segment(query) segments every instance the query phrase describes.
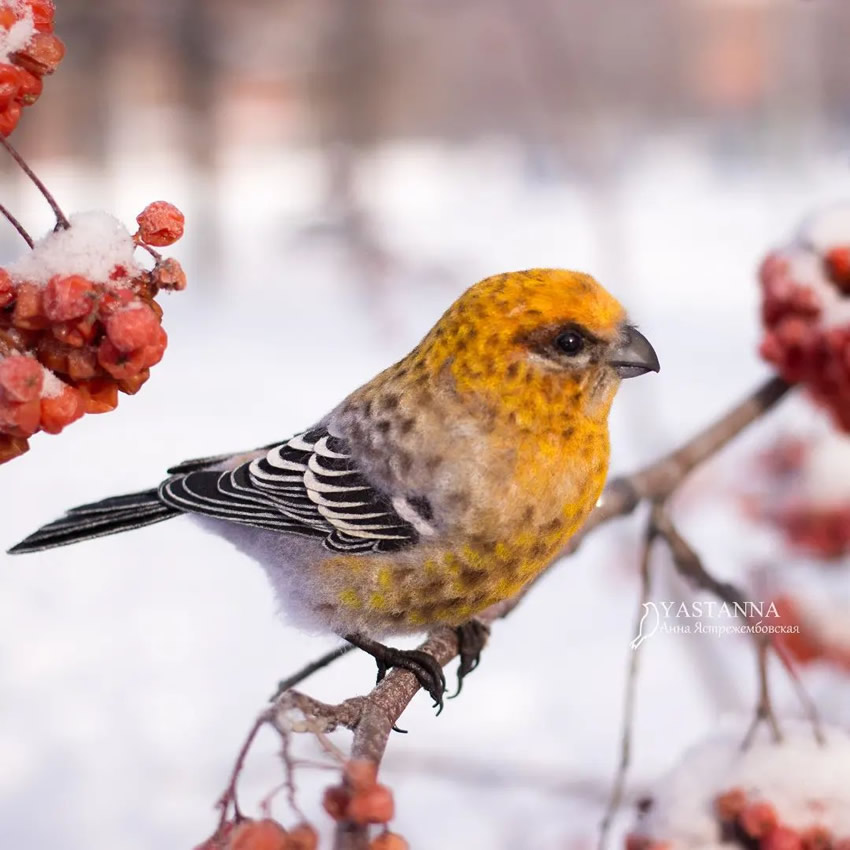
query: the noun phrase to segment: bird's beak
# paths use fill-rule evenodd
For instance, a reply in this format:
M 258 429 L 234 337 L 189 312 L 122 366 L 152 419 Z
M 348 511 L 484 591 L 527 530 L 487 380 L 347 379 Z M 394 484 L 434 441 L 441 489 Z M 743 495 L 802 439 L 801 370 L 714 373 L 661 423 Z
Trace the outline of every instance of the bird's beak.
M 609 364 L 621 378 L 629 378 L 639 376 L 651 371 L 660 372 L 660 365 L 656 352 L 646 337 L 635 328 L 628 325 L 623 328 L 619 342 L 616 347 L 612 349 L 608 360 Z

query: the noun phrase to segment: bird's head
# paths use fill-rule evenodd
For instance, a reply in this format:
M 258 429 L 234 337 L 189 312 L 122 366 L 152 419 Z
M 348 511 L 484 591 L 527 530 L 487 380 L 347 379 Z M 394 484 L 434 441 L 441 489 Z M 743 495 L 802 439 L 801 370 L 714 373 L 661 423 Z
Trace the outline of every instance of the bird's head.
M 558 427 L 566 416 L 581 416 L 600 421 L 605 419 L 621 379 L 659 371 L 659 361 L 649 341 L 629 323 L 622 305 L 588 274 L 557 269 L 535 269 L 490 277 L 469 288 L 450 308 L 426 338 L 420 350 L 435 371 L 449 372 L 458 393 L 492 400 L 494 406 L 528 426 Z

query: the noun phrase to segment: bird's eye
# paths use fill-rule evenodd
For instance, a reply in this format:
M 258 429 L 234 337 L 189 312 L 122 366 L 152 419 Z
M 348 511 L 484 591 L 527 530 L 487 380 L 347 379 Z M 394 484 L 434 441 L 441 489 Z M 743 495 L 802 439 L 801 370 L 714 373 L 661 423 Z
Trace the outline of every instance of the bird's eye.
M 583 350 L 585 344 L 585 340 L 577 331 L 571 330 L 567 330 L 560 334 L 555 341 L 556 347 L 563 353 L 569 356 L 575 356 Z

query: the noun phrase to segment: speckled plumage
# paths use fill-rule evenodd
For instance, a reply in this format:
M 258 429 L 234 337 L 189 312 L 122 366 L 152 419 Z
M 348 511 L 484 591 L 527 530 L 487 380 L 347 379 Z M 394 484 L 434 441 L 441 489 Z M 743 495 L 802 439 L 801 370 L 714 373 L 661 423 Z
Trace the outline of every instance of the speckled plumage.
M 629 331 L 621 305 L 588 275 L 560 270 L 535 269 L 487 278 L 464 293 L 409 355 L 351 394 L 298 443 L 183 467 L 143 502 L 151 523 L 179 511 L 202 513 L 201 521 L 264 565 L 282 603 L 305 627 L 376 636 L 417 631 L 439 624 L 458 625 L 491 604 L 512 595 L 550 563 L 584 521 L 600 495 L 607 472 L 609 452 L 607 418 L 625 363 L 615 358 Z M 70 515 L 28 538 L 30 549 L 62 544 L 84 536 Z M 130 528 L 130 504 L 120 501 L 121 520 L 94 527 L 87 536 Z M 561 351 L 565 328 L 584 340 L 578 355 Z M 336 505 L 379 519 L 355 522 Z M 309 485 L 303 494 L 292 483 L 303 471 Z M 254 507 L 267 518 L 260 529 L 250 518 Z M 276 530 L 275 510 L 283 511 L 284 531 Z M 338 546 L 328 548 L 327 530 L 335 531 Z M 97 505 L 78 509 L 80 516 L 91 516 Z M 323 450 L 325 455 L 310 456 L 304 446 Z M 315 480 L 308 467 L 326 476 Z M 303 533 L 289 527 L 303 521 Z M 359 486 L 334 487 L 349 481 Z

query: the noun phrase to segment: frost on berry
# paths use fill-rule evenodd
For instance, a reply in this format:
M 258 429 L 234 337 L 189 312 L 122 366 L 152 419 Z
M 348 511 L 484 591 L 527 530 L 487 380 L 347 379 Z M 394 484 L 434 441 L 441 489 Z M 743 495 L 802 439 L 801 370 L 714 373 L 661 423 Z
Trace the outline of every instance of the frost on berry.
M 0 393 L 8 400 L 14 402 L 26 402 L 38 399 L 41 393 L 43 382 L 43 369 L 40 363 L 34 358 L 21 355 L 14 355 L 0 359 Z
M 176 291 L 180 291 L 185 289 L 187 285 L 187 280 L 186 275 L 180 263 L 172 258 L 167 258 L 158 262 L 152 273 L 153 282 L 159 288 Z
M 138 237 L 145 244 L 156 247 L 161 247 L 170 245 L 177 241 L 183 234 L 185 220 L 183 214 L 173 205 L 164 201 L 158 201 L 148 205 L 137 217 L 139 228 Z
M 55 321 L 65 321 L 81 317 L 91 312 L 96 302 L 97 292 L 94 284 L 80 275 L 57 276 L 49 280 L 44 290 L 43 301 L 44 312 L 48 319 Z
M 762 295 L 762 316 L 764 331 L 760 346 L 761 355 L 789 382 L 803 384 L 818 403 L 830 412 L 838 427 L 850 432 L 850 208 L 834 208 L 823 211 L 807 221 L 794 241 L 768 256 L 759 272 Z
M 118 311 L 109 317 L 106 323 L 106 332 L 109 341 L 121 352 L 129 352 L 139 348 L 156 343 L 160 326 L 158 319 L 151 308 L 144 304 L 136 304 Z

